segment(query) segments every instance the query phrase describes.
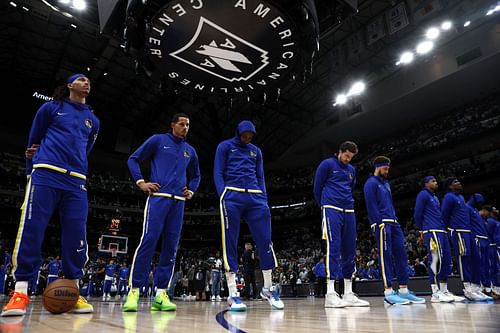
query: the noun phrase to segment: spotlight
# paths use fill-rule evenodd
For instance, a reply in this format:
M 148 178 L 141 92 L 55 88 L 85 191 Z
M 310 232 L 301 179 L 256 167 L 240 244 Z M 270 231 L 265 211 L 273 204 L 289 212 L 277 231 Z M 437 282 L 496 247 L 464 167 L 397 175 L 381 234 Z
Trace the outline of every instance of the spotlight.
M 70 0 L 59 0 L 60 3 L 64 4 L 68 4 L 72 1 Z
M 468 22 L 467 20 L 464 24 L 464 27 L 468 27 L 471 23 L 472 22 L 468 20 Z
M 90 72 L 91 68 L 89 67 L 87 67 L 87 72 Z
M 452 26 L 452 22 L 450 21 L 446 21 L 441 24 L 441 29 L 445 31 L 450 29 Z
M 414 56 L 413 52 L 412 52 L 407 51 L 402 53 L 398 62 L 398 66 L 400 64 L 406 64 L 410 63 L 414 60 Z
M 427 38 L 433 40 L 431 39 L 435 39 L 440 36 L 439 35 L 440 33 L 438 28 L 432 27 L 427 30 L 426 35 Z
M 347 96 L 344 94 L 338 94 L 336 98 L 334 106 L 335 105 L 342 105 L 346 103 L 347 101 Z
M 355 82 L 351 87 L 347 95 L 348 96 L 358 95 L 362 93 L 365 89 L 365 85 L 363 82 L 359 81 L 357 82 Z
M 83 0 L 73 0 L 72 4 L 72 8 L 73 7 L 78 10 L 84 10 L 86 7 L 86 2 Z
M 74 24 L 71 24 L 71 27 L 75 29 L 78 27 Z
M 11 1 L 10 4 L 11 6 L 16 7 L 17 7 L 17 4 L 15 2 Z
M 423 41 L 417 45 L 416 52 L 420 54 L 425 54 L 429 52 L 433 49 L 434 46 L 433 42 L 429 41 Z

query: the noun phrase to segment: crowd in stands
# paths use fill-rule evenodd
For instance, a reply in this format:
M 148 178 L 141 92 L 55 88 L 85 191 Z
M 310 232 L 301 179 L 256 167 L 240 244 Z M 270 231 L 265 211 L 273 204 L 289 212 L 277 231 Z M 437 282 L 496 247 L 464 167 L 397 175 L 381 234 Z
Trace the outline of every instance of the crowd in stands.
M 367 145 L 360 145 L 360 152 L 353 161 L 358 173 L 358 183 L 355 193 L 358 214 L 357 279 L 380 279 L 380 270 L 378 266 L 378 252 L 363 209 L 361 186 L 371 169 L 370 162 L 375 156 L 384 154 L 394 161 L 394 173 L 391 168 L 391 186 L 397 209 L 399 200 L 411 198 L 398 212 L 400 222 L 404 228 L 409 261 L 408 268 L 411 276 L 427 275 L 426 250 L 418 241 L 419 236 L 412 220 L 411 206 L 425 176 L 431 174 L 442 180 L 449 176 L 456 176 L 470 185 L 483 179 L 488 183 L 481 187 L 489 203 L 498 203 L 498 166 L 500 162 L 500 140 L 495 139 L 500 134 L 500 96 L 493 96 L 471 105 L 445 114 Z M 274 272 L 273 279 L 282 284 L 314 283 L 315 277 L 314 268 L 324 253 L 322 246 L 319 209 L 312 196 L 312 187 L 316 165 L 293 170 L 285 169 L 266 172 L 266 180 L 273 221 L 273 242 L 281 267 Z M 137 231 L 142 223 L 142 213 L 145 197 L 127 174 L 91 170 L 88 179 L 88 185 L 90 206 L 88 227 L 89 239 L 97 239 L 106 229 L 107 225 L 112 218 L 119 217 L 125 227 L 121 232 L 137 239 Z M 186 206 L 185 226 L 181 242 L 178 267 L 181 272 L 178 279 L 181 293 L 194 292 L 189 283 L 198 270 L 210 271 L 207 259 L 213 255 L 220 243 L 219 232 L 218 199 L 212 186 L 208 185 L 199 190 L 194 198 Z M 23 155 L 0 151 L 0 203 L 2 223 L 9 225 L 10 235 L 5 228 L 0 237 L 6 238 L 15 234 L 26 181 Z M 46 249 L 59 248 L 59 234 L 53 232 L 44 243 Z M 91 245 L 91 257 L 95 259 L 88 264 L 88 271 L 97 264 L 97 258 L 104 255 L 98 252 L 95 244 Z M 126 256 L 119 259 L 130 264 L 131 258 Z M 13 246 L 13 238 L 4 242 Z M 46 258 L 53 254 L 46 252 Z M 129 247 L 134 248 L 132 241 Z

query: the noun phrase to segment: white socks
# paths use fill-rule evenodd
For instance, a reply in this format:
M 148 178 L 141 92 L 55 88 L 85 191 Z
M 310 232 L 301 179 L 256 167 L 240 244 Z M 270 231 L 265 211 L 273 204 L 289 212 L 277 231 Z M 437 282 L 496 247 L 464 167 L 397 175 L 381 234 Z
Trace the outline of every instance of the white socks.
M 440 282 L 440 290 L 444 293 L 448 292 L 447 283 L 448 282 Z
M 28 281 L 17 281 L 15 285 L 15 291 L 23 293 L 27 295 L 28 293 Z
M 351 279 L 344 279 L 344 294 L 351 293 L 352 293 L 352 283 Z
M 335 288 L 335 280 L 327 280 L 327 294 L 332 294 L 336 293 Z
M 157 289 L 156 294 L 156 296 L 159 296 L 162 292 L 166 292 L 166 289 Z
M 263 287 L 267 289 L 270 289 L 272 285 L 272 270 L 264 270 L 262 271 L 263 275 L 263 281 L 264 285 Z
M 399 293 L 406 294 L 409 292 L 407 287 L 400 287 L 399 289 Z
M 439 288 L 437 284 L 431 284 L 432 293 L 434 294 L 438 292 L 439 290 Z
M 228 287 L 229 297 L 237 292 L 235 276 L 236 276 L 236 274 L 232 272 L 226 272 L 226 278 Z

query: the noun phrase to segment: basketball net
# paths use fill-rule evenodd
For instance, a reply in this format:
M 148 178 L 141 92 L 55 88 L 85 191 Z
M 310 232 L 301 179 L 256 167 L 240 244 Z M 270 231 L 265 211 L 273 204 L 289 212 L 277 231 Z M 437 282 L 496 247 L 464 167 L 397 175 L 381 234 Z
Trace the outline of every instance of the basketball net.
M 117 255 L 117 251 L 119 251 L 115 248 L 112 248 L 111 250 L 111 254 L 114 259 Z

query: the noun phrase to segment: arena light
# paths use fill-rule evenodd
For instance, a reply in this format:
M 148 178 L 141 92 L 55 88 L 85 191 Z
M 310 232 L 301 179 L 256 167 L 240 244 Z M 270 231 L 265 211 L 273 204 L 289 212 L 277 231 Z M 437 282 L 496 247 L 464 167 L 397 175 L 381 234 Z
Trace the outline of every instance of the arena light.
M 346 103 L 347 101 L 347 96 L 344 94 L 340 94 L 336 96 L 336 100 L 335 101 L 334 106 L 338 105 L 342 105 Z
M 355 82 L 351 87 L 347 95 L 348 96 L 360 95 L 364 90 L 365 90 L 366 86 L 363 82 L 359 81 L 357 82 Z
M 426 35 L 427 38 L 432 40 L 438 38 L 440 33 L 439 29 L 435 27 L 432 27 L 427 30 Z
M 471 23 L 472 22 L 468 20 L 468 22 L 467 20 L 464 24 L 464 27 L 468 27 Z
M 414 59 L 414 53 L 412 52 L 407 51 L 402 53 L 399 60 L 396 64 L 397 65 L 402 64 L 406 64 L 411 63 Z
M 86 7 L 87 6 L 85 1 L 83 0 L 73 0 L 72 3 L 72 7 L 78 10 L 84 10 Z
M 450 21 L 446 21 L 441 24 L 441 29 L 445 31 L 450 30 L 452 26 L 452 22 Z
M 78 27 L 74 24 L 71 24 L 71 27 L 75 29 Z
M 66 4 L 68 4 L 72 1 L 70 0 L 59 0 L 59 3 Z
M 17 4 L 15 2 L 11 1 L 10 4 L 11 6 L 16 7 L 17 7 Z
M 425 54 L 429 52 L 433 49 L 434 45 L 434 43 L 426 40 L 422 42 L 417 45 L 416 52 L 419 54 Z

